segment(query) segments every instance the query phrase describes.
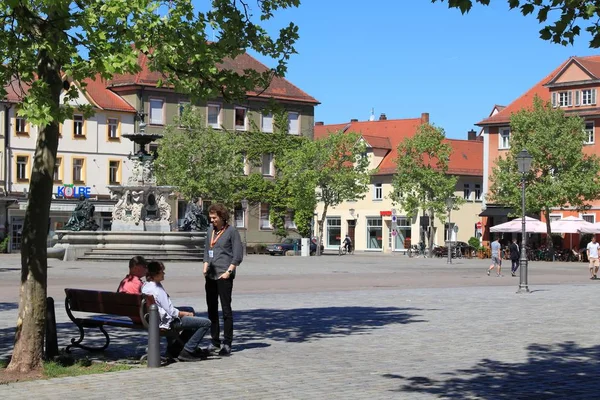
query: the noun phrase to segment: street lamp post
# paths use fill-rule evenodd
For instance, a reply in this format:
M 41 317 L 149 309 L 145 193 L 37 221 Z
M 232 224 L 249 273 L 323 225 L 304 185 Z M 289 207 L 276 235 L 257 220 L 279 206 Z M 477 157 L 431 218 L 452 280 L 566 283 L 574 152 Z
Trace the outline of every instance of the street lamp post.
M 247 255 L 247 214 L 248 202 L 246 199 L 242 199 L 244 200 L 241 200 L 241 204 L 244 214 L 244 255 Z
M 525 216 L 526 212 L 525 189 L 525 177 L 531 167 L 532 157 L 525 148 L 518 153 L 517 157 L 518 170 L 521 174 L 522 194 L 522 239 L 520 253 L 520 272 L 519 287 L 517 293 L 529 293 L 528 282 L 528 262 L 526 252 L 527 239 L 526 234 L 526 227 Z
M 446 204 L 448 212 L 448 257 L 447 262 L 448 264 L 452 264 L 452 234 L 453 230 L 451 228 L 451 211 L 454 205 L 454 199 L 451 195 L 446 201 Z

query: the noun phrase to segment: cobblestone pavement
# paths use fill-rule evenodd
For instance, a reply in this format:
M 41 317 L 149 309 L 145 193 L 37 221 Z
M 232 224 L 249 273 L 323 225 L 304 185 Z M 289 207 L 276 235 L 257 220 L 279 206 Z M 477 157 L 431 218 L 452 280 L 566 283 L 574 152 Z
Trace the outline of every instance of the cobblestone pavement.
M 304 259 L 297 257 L 248 257 L 235 283 L 234 298 L 236 329 L 233 357 L 190 363 L 177 363 L 158 369 L 137 368 L 122 372 L 0 385 L 0 399 L 23 399 L 24 393 L 36 399 L 174 398 L 263 399 L 469 399 L 594 399 L 600 397 L 600 349 L 596 314 L 600 281 L 590 281 L 584 264 L 532 264 L 530 279 L 532 294 L 515 294 L 518 279 L 507 276 L 500 278 L 485 276 L 486 260 L 465 260 L 451 266 L 440 260 L 418 260 L 388 256 L 358 255 L 354 257 L 327 257 Z M 98 263 L 51 263 L 49 283 L 51 291 L 68 286 L 114 290 L 124 266 Z M 0 357 L 9 353 L 16 316 L 18 273 L 7 257 L 0 268 Z M 177 304 L 191 304 L 201 311 L 205 310 L 198 275 L 199 267 L 189 264 L 168 264 L 165 286 Z M 144 334 L 112 329 L 115 339 L 104 356 L 109 359 L 135 358 L 144 352 Z M 59 300 L 56 305 L 60 347 L 66 345 L 74 331 Z

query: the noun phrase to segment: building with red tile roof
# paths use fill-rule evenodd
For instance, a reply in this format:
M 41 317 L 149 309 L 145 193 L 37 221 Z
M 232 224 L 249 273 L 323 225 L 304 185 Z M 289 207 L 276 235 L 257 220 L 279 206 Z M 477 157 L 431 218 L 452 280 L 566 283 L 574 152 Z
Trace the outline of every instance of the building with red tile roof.
M 490 185 L 489 179 L 493 168 L 499 158 L 504 156 L 510 148 L 510 119 L 512 114 L 521 110 L 532 108 L 535 96 L 551 103 L 555 107 L 561 107 L 567 115 L 574 114 L 585 118 L 586 128 L 589 136 L 583 150 L 587 154 L 598 153 L 600 149 L 600 142 L 597 134 L 600 124 L 600 107 L 598 103 L 597 94 L 600 87 L 600 56 L 588 56 L 586 57 L 571 57 L 562 63 L 542 79 L 504 108 L 498 110 L 476 124 L 481 126 L 484 145 L 483 159 L 484 193 L 483 210 L 481 214 L 483 230 L 483 240 L 485 244 L 490 241 L 489 228 L 494 225 L 507 221 L 508 215 L 512 210 L 501 205 L 489 204 L 485 203 L 485 195 Z M 591 209 L 583 214 L 571 209 L 556 210 L 552 216 L 558 218 L 573 215 L 581 215 L 593 222 L 599 221 L 600 215 L 600 202 L 591 204 Z
M 364 199 L 360 199 L 355 202 L 346 202 L 335 207 L 330 207 L 324 226 L 323 243 L 327 249 L 335 250 L 347 232 L 350 236 L 358 251 L 406 251 L 409 245 L 418 243 L 422 238 L 422 231 L 419 224 L 419 216 L 410 217 L 388 198 L 393 189 L 392 180 L 396 170 L 397 149 L 399 144 L 407 138 L 414 136 L 422 124 L 429 123 L 429 113 L 423 113 L 420 118 L 400 119 L 388 119 L 384 114 L 379 120 L 369 121 L 361 121 L 353 120 L 348 123 L 326 125 L 318 121 L 315 127 L 315 139 L 317 140 L 337 131 L 358 133 L 367 145 L 367 153 L 373 173 L 369 190 Z M 452 240 L 466 241 L 475 234 L 475 227 L 481 207 L 483 164 L 483 142 L 479 140 L 467 140 L 445 139 L 452 146 L 448 174 L 459 176 L 455 195 L 466 200 L 464 205 L 452 212 L 458 228 L 458 233 L 452 233 Z M 448 234 L 448 228 L 437 217 L 434 224 L 437 228 L 434 237 L 434 243 L 443 244 Z M 321 217 L 324 205 L 318 204 L 317 213 Z

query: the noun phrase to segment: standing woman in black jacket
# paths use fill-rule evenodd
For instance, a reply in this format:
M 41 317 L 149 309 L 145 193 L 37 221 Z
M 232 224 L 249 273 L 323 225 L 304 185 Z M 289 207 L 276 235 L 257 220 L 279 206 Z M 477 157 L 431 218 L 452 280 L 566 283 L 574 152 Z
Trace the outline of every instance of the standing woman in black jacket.
M 233 283 L 236 274 L 236 270 L 243 258 L 243 247 L 239 233 L 235 227 L 228 225 L 229 213 L 226 207 L 221 204 L 214 204 L 209 207 L 209 216 L 211 224 L 207 232 L 204 254 L 203 272 L 205 277 L 205 286 L 208 315 L 211 322 L 211 332 L 212 342 L 208 349 L 209 353 L 224 356 L 230 356 L 233 337 L 233 314 L 231 306 Z M 220 328 L 218 310 L 220 300 L 224 323 L 223 342 L 220 338 Z

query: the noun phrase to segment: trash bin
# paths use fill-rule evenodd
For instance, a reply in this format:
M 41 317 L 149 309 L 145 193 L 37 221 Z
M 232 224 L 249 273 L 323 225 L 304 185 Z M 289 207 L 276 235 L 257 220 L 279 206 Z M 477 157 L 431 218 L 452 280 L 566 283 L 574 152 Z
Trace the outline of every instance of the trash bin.
M 302 238 L 301 241 L 301 256 L 306 257 L 310 255 L 310 244 L 309 238 Z

